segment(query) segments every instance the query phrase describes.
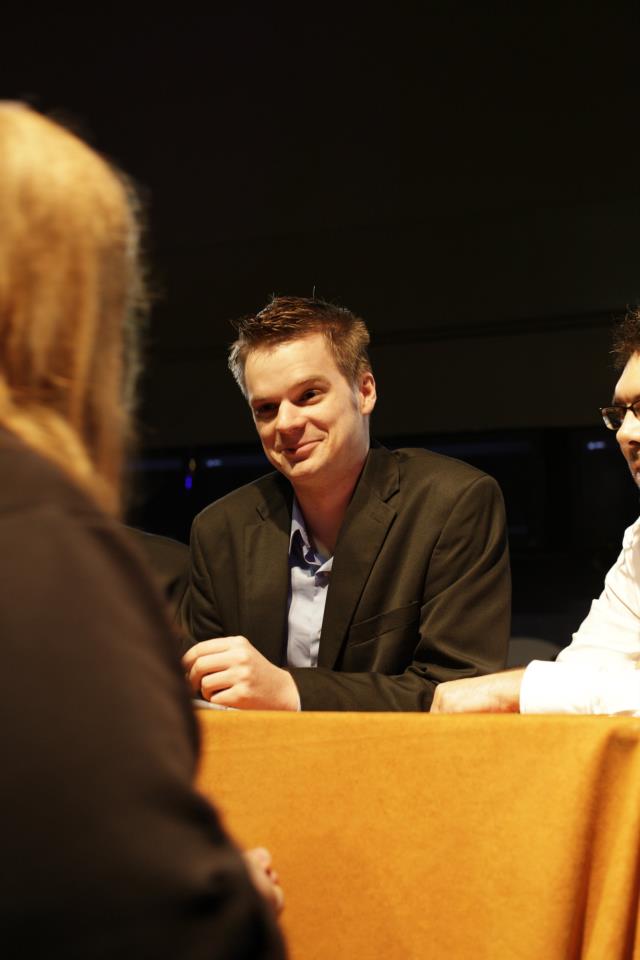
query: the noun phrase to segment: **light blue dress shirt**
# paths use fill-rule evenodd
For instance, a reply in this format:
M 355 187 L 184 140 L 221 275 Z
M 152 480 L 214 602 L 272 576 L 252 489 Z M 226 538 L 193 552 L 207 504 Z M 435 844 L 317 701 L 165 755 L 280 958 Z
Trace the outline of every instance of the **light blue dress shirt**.
M 295 497 L 293 505 L 289 551 L 290 585 L 289 584 L 287 663 L 289 667 L 317 667 L 320 636 L 333 559 L 321 556 L 311 545 L 302 513 Z

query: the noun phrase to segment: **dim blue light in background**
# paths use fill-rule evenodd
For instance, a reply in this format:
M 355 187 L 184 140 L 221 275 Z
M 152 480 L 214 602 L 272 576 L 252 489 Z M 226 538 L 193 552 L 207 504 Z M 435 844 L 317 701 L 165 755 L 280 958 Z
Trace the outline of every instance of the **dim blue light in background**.
M 193 483 L 193 477 L 190 475 L 186 475 L 184 483 L 185 489 L 190 490 L 192 489 Z

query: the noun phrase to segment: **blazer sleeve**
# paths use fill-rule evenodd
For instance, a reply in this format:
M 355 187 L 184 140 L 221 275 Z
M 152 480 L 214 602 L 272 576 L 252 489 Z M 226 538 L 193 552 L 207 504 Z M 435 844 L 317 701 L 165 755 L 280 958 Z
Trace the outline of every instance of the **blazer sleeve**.
M 421 593 L 413 658 L 402 674 L 388 675 L 374 671 L 342 672 L 321 668 L 295 668 L 291 671 L 300 692 L 302 710 L 429 710 L 436 684 L 443 681 L 495 672 L 504 667 L 510 630 L 510 573 L 504 507 L 499 487 L 491 477 L 481 475 L 456 498 L 444 522 L 428 562 Z
M 275 925 L 250 882 L 241 857 L 225 833 L 215 812 L 192 787 L 196 755 L 196 733 L 187 693 L 160 598 L 121 531 L 105 517 L 70 513 L 45 506 L 0 518 L 0 631 L 3 653 L 0 705 L 4 825 L 2 898 L 6 941 L 20 944 L 20 956 L 103 958 L 119 956 L 202 958 L 281 958 L 285 952 Z
M 235 568 L 222 554 L 226 540 L 215 531 L 207 530 L 200 538 L 201 518 L 197 516 L 192 525 L 190 539 L 190 571 L 189 584 L 179 612 L 179 624 L 183 632 L 185 650 L 200 640 L 221 637 L 229 634 L 229 627 L 224 625 L 224 613 L 220 607 L 212 573 L 212 569 Z M 215 568 L 207 554 L 207 544 L 215 550 L 216 563 Z M 221 579 L 218 574 L 217 583 L 220 590 Z

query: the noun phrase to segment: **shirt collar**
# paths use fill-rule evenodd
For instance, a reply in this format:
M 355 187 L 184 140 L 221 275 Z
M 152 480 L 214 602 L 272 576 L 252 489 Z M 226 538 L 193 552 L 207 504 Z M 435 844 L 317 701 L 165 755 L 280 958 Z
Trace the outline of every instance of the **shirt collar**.
M 311 545 L 310 539 L 307 531 L 303 515 L 295 496 L 293 500 L 291 527 L 289 546 L 289 554 L 290 562 L 296 563 L 298 556 L 303 563 L 319 567 L 319 571 L 328 573 L 332 570 L 333 557 L 324 560 Z
M 311 548 L 309 537 L 306 528 L 304 518 L 296 498 L 294 496 L 292 511 L 291 528 L 289 546 L 290 555 L 293 549 L 294 539 L 298 532 L 302 543 L 303 553 L 306 555 Z

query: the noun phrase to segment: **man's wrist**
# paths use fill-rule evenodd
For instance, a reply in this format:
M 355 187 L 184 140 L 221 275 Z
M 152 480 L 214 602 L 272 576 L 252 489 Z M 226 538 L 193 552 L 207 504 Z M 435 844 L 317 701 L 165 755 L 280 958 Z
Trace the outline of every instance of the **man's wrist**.
M 282 709 L 288 710 L 293 712 L 297 712 L 301 711 L 301 704 L 300 693 L 293 677 L 289 671 L 282 669 L 285 679 L 283 686 L 283 702 Z
M 501 712 L 520 712 L 520 696 L 522 683 L 525 671 L 523 667 L 515 670 L 510 670 L 496 676 L 501 678 L 502 682 L 498 684 L 498 698 L 497 709 Z

